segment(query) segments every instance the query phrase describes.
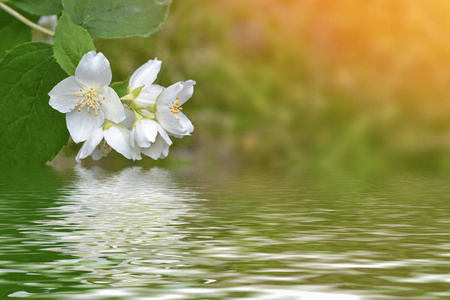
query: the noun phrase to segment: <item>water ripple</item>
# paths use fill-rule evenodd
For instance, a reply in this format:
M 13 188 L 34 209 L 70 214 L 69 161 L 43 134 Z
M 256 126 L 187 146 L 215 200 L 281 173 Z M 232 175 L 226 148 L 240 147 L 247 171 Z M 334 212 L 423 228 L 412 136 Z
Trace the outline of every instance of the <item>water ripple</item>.
M 374 184 L 359 181 L 327 180 L 306 180 L 302 178 L 267 178 L 261 175 L 217 176 L 180 176 L 163 169 L 145 170 L 135 167 L 116 172 L 77 167 L 73 176 L 61 183 L 57 182 L 59 175 L 46 174 L 56 180 L 51 184 L 46 181 L 27 181 L 31 187 L 23 189 L 11 184 L 0 185 L 0 222 L 2 226 L 0 238 L 0 280 L 6 296 L 51 299 L 332 299 L 448 299 L 450 241 L 448 216 L 450 211 L 444 179 L 409 178 Z

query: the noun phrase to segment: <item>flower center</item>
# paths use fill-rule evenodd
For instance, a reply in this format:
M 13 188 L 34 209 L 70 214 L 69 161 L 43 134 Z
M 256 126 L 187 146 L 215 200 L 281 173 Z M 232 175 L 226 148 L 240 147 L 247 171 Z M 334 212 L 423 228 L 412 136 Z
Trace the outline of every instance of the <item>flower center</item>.
M 74 96 L 81 98 L 82 97 L 84 98 L 76 103 L 75 108 L 78 108 L 78 112 L 81 112 L 81 110 L 85 105 L 90 115 L 93 111 L 95 116 L 98 116 L 98 111 L 102 110 L 101 109 L 100 106 L 102 106 L 102 101 L 105 100 L 105 97 L 100 98 L 98 94 L 98 89 L 95 89 L 91 88 L 87 90 L 79 89 L 80 93 L 74 92 Z
M 169 108 L 170 111 L 174 114 L 179 114 L 181 110 L 182 110 L 184 109 L 180 106 L 180 102 L 179 101 L 174 101 L 170 107 Z M 176 99 L 179 100 L 180 97 L 178 96 L 177 95 Z
M 105 140 L 103 140 L 103 142 L 98 145 L 98 150 L 101 150 L 102 154 L 106 154 L 105 153 L 106 150 L 108 154 L 110 152 L 112 151 L 112 148 L 107 144 Z

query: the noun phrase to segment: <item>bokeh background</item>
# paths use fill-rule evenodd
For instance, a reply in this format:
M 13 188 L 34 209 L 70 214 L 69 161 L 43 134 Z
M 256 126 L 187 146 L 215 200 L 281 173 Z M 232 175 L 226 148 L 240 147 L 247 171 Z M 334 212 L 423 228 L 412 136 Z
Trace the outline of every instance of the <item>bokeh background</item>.
M 450 1 L 398 0 L 250 0 L 240 1 L 218 0 L 174 1 L 167 21 L 159 32 L 148 38 L 139 37 L 119 40 L 95 40 L 96 45 L 111 61 L 115 81 L 125 80 L 142 64 L 156 56 L 164 62 L 157 83 L 167 86 L 177 81 L 195 79 L 197 83 L 193 98 L 184 105 L 185 112 L 196 128 L 192 136 L 175 141 L 168 158 L 156 164 L 176 164 L 227 166 L 251 164 L 287 168 L 302 168 L 306 166 L 384 168 L 395 165 L 411 168 L 441 169 L 450 167 L 450 17 Z M 80 146 L 71 144 L 63 152 L 72 158 Z M 103 163 L 126 160 L 113 155 Z M 139 164 L 155 164 L 149 157 Z

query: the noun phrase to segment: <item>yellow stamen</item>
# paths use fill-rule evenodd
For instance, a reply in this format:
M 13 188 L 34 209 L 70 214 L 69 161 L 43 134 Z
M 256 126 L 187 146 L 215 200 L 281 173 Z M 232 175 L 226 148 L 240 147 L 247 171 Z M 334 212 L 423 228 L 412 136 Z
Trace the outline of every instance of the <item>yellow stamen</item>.
M 177 96 L 176 99 L 179 100 L 179 98 L 181 97 Z M 177 105 L 178 105 L 178 104 L 177 103 Z
M 84 98 L 76 104 L 78 105 L 80 110 L 82 109 L 84 105 L 86 105 L 88 109 L 88 114 L 92 114 L 91 110 L 90 112 L 89 110 L 91 109 L 93 110 L 95 115 L 99 115 L 95 113 L 99 110 L 99 106 L 102 105 L 100 100 L 96 97 L 98 97 L 97 89 L 96 88 L 94 92 L 94 88 L 91 87 L 86 90 L 80 89 L 81 94 Z M 74 94 L 77 98 L 81 95 L 76 93 Z

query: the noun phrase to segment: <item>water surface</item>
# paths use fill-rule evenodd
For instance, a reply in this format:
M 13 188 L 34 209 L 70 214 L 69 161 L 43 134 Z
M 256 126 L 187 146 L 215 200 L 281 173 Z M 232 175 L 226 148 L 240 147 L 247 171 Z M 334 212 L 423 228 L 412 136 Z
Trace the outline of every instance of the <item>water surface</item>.
M 145 169 L 133 167 L 115 171 L 78 167 L 73 170 L 58 172 L 52 169 L 1 176 L 0 188 L 0 297 L 21 297 L 42 299 L 450 299 L 450 231 L 449 176 L 410 174 L 383 176 L 339 176 L 273 173 L 268 171 L 207 172 L 190 169 L 169 171 L 161 168 Z

